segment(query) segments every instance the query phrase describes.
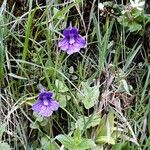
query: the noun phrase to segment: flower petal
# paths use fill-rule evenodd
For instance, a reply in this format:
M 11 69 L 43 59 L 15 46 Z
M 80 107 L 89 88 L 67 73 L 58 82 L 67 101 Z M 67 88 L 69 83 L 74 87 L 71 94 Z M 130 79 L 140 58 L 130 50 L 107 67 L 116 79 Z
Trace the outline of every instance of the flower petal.
M 48 98 L 46 99 L 50 99 L 52 97 L 53 93 L 49 91 L 47 92 L 48 91 L 44 91 L 40 93 L 39 96 L 39 100 L 42 100 Z
M 71 45 L 69 45 L 69 50 L 68 48 L 67 52 L 70 56 L 72 54 L 80 51 L 80 47 L 77 46 L 73 44 Z
M 70 30 L 70 34 L 68 35 L 73 36 L 78 36 L 78 29 L 74 27 Z
M 43 105 L 42 106 L 42 101 L 38 100 L 38 102 L 36 102 L 36 103 L 32 105 L 32 110 L 36 112 L 39 112 L 40 110 Z
M 71 28 L 69 28 L 71 27 L 67 28 L 63 31 L 63 35 L 66 37 L 69 36 Z
M 77 46 L 81 48 L 85 48 L 86 46 L 86 41 L 83 37 L 79 36 L 75 38 L 77 39 L 76 40 L 74 44 L 76 45 L 74 46 Z
M 70 27 L 66 28 L 63 32 L 63 34 L 65 37 L 74 36 L 78 35 L 78 29 L 74 27 Z
M 39 113 L 41 115 L 45 117 L 47 117 L 51 116 L 53 112 L 50 107 L 50 104 L 49 106 L 45 106 L 43 105 L 40 110 Z
M 46 95 L 47 99 L 50 99 L 52 97 L 53 93 L 51 91 L 47 91 Z
M 145 4 L 144 0 L 143 2 L 141 2 L 137 5 L 140 7 L 144 6 Z
M 130 0 L 130 1 L 132 8 L 135 4 L 133 0 Z
M 60 47 L 66 44 L 67 42 L 68 44 L 68 39 L 66 38 L 64 38 L 60 40 L 58 44 L 59 48 Z
M 69 46 L 69 42 L 67 38 L 63 38 L 60 42 L 59 40 L 58 46 L 64 51 L 66 51 L 67 50 Z
M 59 103 L 57 101 L 53 100 L 51 100 L 50 107 L 51 110 L 54 111 L 58 110 L 59 106 Z
M 104 10 L 104 4 L 103 3 L 99 3 L 98 6 L 98 7 L 100 10 Z

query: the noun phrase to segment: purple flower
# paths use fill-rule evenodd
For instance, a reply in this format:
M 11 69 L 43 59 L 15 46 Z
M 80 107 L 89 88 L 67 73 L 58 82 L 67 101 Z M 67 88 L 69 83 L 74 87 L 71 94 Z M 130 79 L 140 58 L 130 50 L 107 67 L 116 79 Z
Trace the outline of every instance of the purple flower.
M 71 24 L 70 23 L 70 27 L 66 28 L 63 32 L 64 38 L 60 40 L 58 46 L 59 44 L 59 46 L 62 50 L 67 52 L 70 55 L 74 53 L 79 52 L 81 48 L 85 48 L 86 46 L 86 40 L 78 34 L 78 29 L 74 27 L 73 28 Z
M 53 111 L 54 111 L 58 110 L 59 106 L 59 103 L 52 98 L 53 93 L 51 91 L 47 91 L 44 89 L 42 89 L 38 97 L 38 99 L 36 103 L 34 105 L 33 103 L 32 110 L 34 111 L 45 117 L 48 117 L 52 115 Z

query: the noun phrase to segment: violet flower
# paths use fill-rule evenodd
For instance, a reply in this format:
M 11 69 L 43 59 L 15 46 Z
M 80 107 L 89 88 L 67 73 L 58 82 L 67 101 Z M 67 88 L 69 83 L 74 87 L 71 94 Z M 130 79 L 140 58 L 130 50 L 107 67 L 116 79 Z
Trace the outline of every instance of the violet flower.
M 85 48 L 86 46 L 86 40 L 78 34 L 78 29 L 74 27 L 73 28 L 71 23 L 70 22 L 70 27 L 66 28 L 63 32 L 64 38 L 60 40 L 58 45 L 62 50 L 66 52 L 70 55 L 74 53 L 79 52 L 81 48 Z
M 41 88 L 41 91 L 38 97 L 38 99 L 36 103 L 34 105 L 33 103 L 32 109 L 33 111 L 39 113 L 41 116 L 48 117 L 52 115 L 53 111 L 57 111 L 59 107 L 59 103 L 52 98 L 53 93 L 51 91 L 47 91 L 43 88 L 42 90 Z

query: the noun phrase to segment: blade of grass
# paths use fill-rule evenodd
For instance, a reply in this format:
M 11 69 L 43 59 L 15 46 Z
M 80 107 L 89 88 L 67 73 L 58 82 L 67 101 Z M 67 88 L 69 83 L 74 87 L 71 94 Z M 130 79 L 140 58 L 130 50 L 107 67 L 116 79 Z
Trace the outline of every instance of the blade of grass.
M 4 45 L 3 41 L 4 35 L 4 29 L 3 24 L 4 24 L 3 20 L 3 16 L 1 13 L 0 18 L 0 67 L 1 65 L 0 70 L 0 83 L 4 82 L 3 81 L 4 71 Z
M 26 60 L 27 53 L 28 53 L 29 39 L 31 32 L 31 27 L 33 20 L 33 19 L 36 9 L 32 12 L 31 13 L 32 4 L 32 0 L 30 2 L 30 7 L 29 5 L 30 8 L 28 16 L 28 20 L 25 31 L 25 39 L 23 51 L 22 58 L 22 60 Z
M 147 88 L 150 83 L 150 65 L 148 68 L 148 71 L 146 79 L 145 84 L 143 88 L 143 91 L 141 97 L 141 101 L 143 101 L 145 96 L 145 94 L 147 90 Z
M 100 24 L 97 20 L 95 14 L 93 17 L 93 20 L 96 32 L 97 39 L 98 43 L 96 44 L 98 44 L 99 56 L 99 65 L 100 73 L 104 68 L 106 63 L 107 55 L 106 57 L 107 53 L 107 50 L 109 42 L 109 38 L 111 33 L 113 24 L 114 24 L 114 20 L 110 22 L 108 18 L 107 17 L 105 27 L 106 31 L 106 33 L 105 33 L 103 38 L 101 33 L 99 24 Z
M 136 49 L 136 47 L 138 43 L 139 42 L 137 42 L 132 49 L 132 50 L 128 56 L 124 67 L 123 68 L 124 72 L 126 72 L 130 65 L 133 60 L 140 49 L 142 45 L 140 44 Z

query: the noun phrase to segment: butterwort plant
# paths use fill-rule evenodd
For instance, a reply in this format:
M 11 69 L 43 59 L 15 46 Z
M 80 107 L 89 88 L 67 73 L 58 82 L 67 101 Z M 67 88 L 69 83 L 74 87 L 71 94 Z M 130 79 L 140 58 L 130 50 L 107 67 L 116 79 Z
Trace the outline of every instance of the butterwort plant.
M 63 31 L 63 35 L 64 37 L 59 41 L 58 45 L 61 49 L 62 50 L 66 52 L 70 55 L 74 53 L 79 52 L 81 48 L 85 48 L 87 44 L 86 40 L 78 33 L 78 29 L 76 27 L 72 27 L 72 23 L 70 23 L 70 26 Z
M 37 113 L 44 117 L 48 117 L 52 115 L 53 111 L 57 111 L 59 107 L 59 103 L 55 100 L 52 98 L 53 94 L 51 91 L 46 91 L 46 89 L 41 85 L 39 85 L 40 91 L 38 98 L 35 104 L 32 105 L 32 110 Z

